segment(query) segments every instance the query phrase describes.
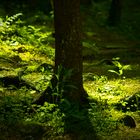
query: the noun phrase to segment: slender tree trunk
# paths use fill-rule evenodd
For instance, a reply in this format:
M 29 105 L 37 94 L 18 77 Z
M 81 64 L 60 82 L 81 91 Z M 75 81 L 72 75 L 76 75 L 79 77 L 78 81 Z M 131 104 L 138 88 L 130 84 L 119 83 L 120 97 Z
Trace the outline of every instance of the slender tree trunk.
M 121 15 L 122 5 L 122 1 L 120 0 L 112 0 L 111 5 L 109 12 L 108 23 L 110 26 L 115 26 L 119 24 L 121 20 Z

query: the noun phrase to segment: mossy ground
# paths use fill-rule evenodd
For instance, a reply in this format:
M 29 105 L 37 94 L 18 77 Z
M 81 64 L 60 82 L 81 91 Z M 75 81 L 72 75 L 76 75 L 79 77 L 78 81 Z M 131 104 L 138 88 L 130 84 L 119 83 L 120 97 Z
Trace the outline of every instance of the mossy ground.
M 125 113 L 121 111 L 115 109 L 114 104 L 119 102 L 119 100 L 136 93 L 140 93 L 140 43 L 137 37 L 139 35 L 134 36 L 134 31 L 133 36 L 126 33 L 130 31 L 123 32 L 121 31 L 122 27 L 121 26 L 114 28 L 106 27 L 104 23 L 105 19 L 103 18 L 107 13 L 102 11 L 100 15 L 97 10 L 96 12 L 100 17 L 94 15 L 94 18 L 92 19 L 93 14 L 91 13 L 92 8 L 89 15 L 89 11 L 83 14 L 83 19 L 85 19 L 83 24 L 84 28 L 83 38 L 84 46 L 85 51 L 83 51 L 84 59 L 83 64 L 84 68 L 83 69 L 84 87 L 89 95 L 92 107 L 89 111 L 89 118 L 95 129 L 99 138 L 102 140 L 133 140 L 140 139 L 140 111 L 132 112 L 129 111 Z M 40 65 L 44 63 L 54 65 L 54 39 L 50 38 L 50 44 L 40 46 L 36 45 L 29 44 L 7 45 L 2 43 L 0 46 L 0 77 L 9 76 L 17 76 L 22 70 L 23 72 L 22 78 L 26 80 L 42 92 L 46 88 L 52 75 L 52 71 L 48 71 L 43 68 L 39 68 Z M 54 135 L 50 139 L 74 139 L 74 136 L 64 135 L 66 136 L 57 136 L 54 131 L 58 131 L 60 129 L 54 129 L 47 126 L 47 128 L 44 123 L 40 124 L 32 122 L 28 124 L 24 119 L 29 117 L 21 112 L 20 117 L 20 123 L 14 126 L 14 128 L 11 126 L 7 127 L 6 123 L 0 125 L 0 140 L 23 140 L 28 139 L 35 140 L 44 139 L 49 139 L 45 137 L 45 132 Z M 7 97 L 8 97 L 10 106 L 13 106 L 12 102 L 9 97 L 15 97 L 17 104 L 22 98 L 31 100 L 37 96 L 39 96 L 37 92 L 31 89 L 26 89 L 26 87 L 22 87 L 21 89 L 14 89 L 14 91 L 12 87 L 3 87 L 0 81 L 0 104 L 4 103 L 3 102 L 4 98 L 7 103 Z M 113 57 L 120 57 L 120 63 L 123 65 L 130 65 L 131 70 L 124 70 L 122 76 L 120 77 L 114 73 L 111 73 L 107 70 L 114 69 L 114 66 L 104 63 L 100 63 L 102 59 L 112 60 Z M 133 129 L 125 126 L 117 121 L 125 114 L 130 115 L 135 118 L 136 124 L 136 128 Z M 44 30 L 48 30 L 50 32 L 48 28 L 43 26 L 39 25 L 35 27 Z M 13 115 L 18 115 L 18 110 L 12 110 L 16 113 Z M 13 117 L 10 121 L 15 121 L 15 116 L 10 116 Z M 55 120 L 53 120 L 52 124 L 55 124 Z M 1 118 L 2 123 L 3 122 L 3 118 Z M 41 138 L 43 134 L 44 138 Z M 98 25 L 99 22 L 102 23 Z M 16 109 L 18 108 L 14 106 Z

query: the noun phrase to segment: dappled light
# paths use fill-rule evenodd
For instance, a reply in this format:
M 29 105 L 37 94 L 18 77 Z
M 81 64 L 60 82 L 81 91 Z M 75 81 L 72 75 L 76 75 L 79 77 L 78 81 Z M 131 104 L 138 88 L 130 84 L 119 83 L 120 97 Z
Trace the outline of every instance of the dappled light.
M 139 27 L 140 23 L 140 3 L 136 0 L 106 0 L 70 0 L 65 1 L 49 0 L 38 1 L 29 0 L 28 2 L 24 0 L 20 1 L 16 0 L 10 1 L 6 0 L 1 2 L 0 9 L 0 140 L 53 140 L 57 139 L 68 140 L 125 140 L 123 139 L 133 140 L 140 139 L 140 39 Z

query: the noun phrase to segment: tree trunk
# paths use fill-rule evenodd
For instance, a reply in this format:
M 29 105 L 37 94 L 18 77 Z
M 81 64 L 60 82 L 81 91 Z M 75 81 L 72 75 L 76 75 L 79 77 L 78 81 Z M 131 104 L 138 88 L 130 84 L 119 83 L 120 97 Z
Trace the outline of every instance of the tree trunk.
M 55 34 L 55 62 L 54 75 L 57 73 L 59 66 L 67 70 L 72 70 L 72 73 L 68 80 L 70 84 L 71 82 L 73 87 L 76 87 L 72 90 L 66 89 L 64 91 L 63 97 L 67 99 L 71 102 L 74 102 L 80 104 L 88 103 L 87 100 L 87 94 L 84 89 L 83 87 L 82 72 L 83 67 L 82 64 L 82 55 L 81 34 L 80 13 L 80 0 L 54 0 L 54 14 Z M 42 94 L 34 103 L 37 104 L 43 104 L 45 101 L 52 100 L 51 93 L 51 89 L 48 87 Z M 55 88 L 56 84 L 55 76 L 54 76 L 51 81 Z M 65 77 L 64 73 L 61 73 L 60 77 Z
M 74 71 L 73 72 L 69 80 L 69 81 L 73 83 L 76 88 L 75 90 L 69 91 L 65 91 L 65 95 L 64 95 L 68 100 L 80 103 L 83 101 L 84 101 L 85 97 L 84 97 L 86 94 L 83 87 L 82 74 L 82 52 L 81 37 L 81 33 L 80 14 L 80 0 L 54 0 L 54 13 L 55 33 L 55 38 L 56 36 L 55 45 L 55 72 L 57 71 L 58 67 L 58 66 L 62 65 L 61 66 L 69 70 L 71 69 Z
M 110 10 L 109 12 L 108 23 L 110 26 L 115 26 L 119 24 L 121 20 L 121 15 L 122 5 L 122 1 L 120 0 L 112 0 Z

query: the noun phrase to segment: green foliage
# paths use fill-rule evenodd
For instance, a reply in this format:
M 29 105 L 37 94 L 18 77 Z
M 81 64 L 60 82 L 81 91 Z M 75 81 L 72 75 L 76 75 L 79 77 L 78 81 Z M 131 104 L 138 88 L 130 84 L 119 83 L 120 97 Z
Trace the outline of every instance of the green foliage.
M 21 89 L 18 94 L 12 96 L 7 94 L 3 93 L 3 96 L 1 96 L 0 103 L 0 122 L 1 124 L 14 125 L 17 123 L 20 123 L 18 122 L 23 121 L 26 114 L 27 109 L 30 107 L 31 102 L 32 98 L 30 94 L 29 95 L 29 91 L 27 92 L 28 91 L 25 92 L 24 90 L 25 89 Z M 28 92 L 26 93 L 28 94 L 23 94 L 24 91 L 25 93 Z M 3 92 L 5 92 L 4 90 Z
M 104 107 L 104 104 L 101 105 L 101 104 L 96 105 L 91 103 L 91 107 L 93 108 L 89 109 L 89 117 L 94 127 L 95 129 L 96 127 L 96 132 L 100 133 L 101 134 L 107 133 L 111 134 L 115 129 L 116 131 L 117 125 L 117 121 L 113 118 L 112 117 L 110 114 L 110 113 L 107 108 Z
M 5 97 L 2 103 L 1 102 L 0 117 L 0 122 L 2 123 L 6 123 L 7 125 L 10 124 L 14 124 L 20 120 L 21 120 L 22 117 L 24 112 L 23 111 L 21 108 L 22 108 L 21 105 L 22 104 L 16 103 L 15 103 L 11 97 Z
M 54 103 L 58 103 L 60 101 L 58 100 L 63 100 L 64 96 L 64 93 L 69 90 L 70 91 L 75 90 L 73 89 L 77 89 L 76 88 L 72 82 L 70 81 L 69 80 L 70 76 L 71 77 L 73 70 L 71 69 L 67 69 L 63 67 L 61 65 L 59 66 L 58 67 L 57 73 L 53 75 L 53 79 L 50 83 L 49 86 L 52 92 L 53 100 Z
M 18 26 L 22 23 L 20 19 L 19 21 L 19 17 L 23 14 L 20 13 L 15 15 L 14 15 L 10 17 L 7 16 L 5 20 L 1 19 L 0 34 L 1 37 L 0 38 L 2 44 L 2 41 L 7 41 L 5 42 L 9 44 L 10 43 L 12 44 L 14 41 L 15 40 L 11 37 L 15 35 L 13 34 L 16 34 L 17 29 L 15 28 L 20 27 Z
M 90 75 L 88 76 L 91 76 L 87 79 L 89 80 L 90 77 L 90 79 L 96 86 L 94 86 L 94 90 L 96 91 L 93 91 L 97 93 L 99 97 L 98 96 L 99 101 L 101 97 L 100 96 L 104 97 L 108 95 L 109 96 L 115 96 L 123 94 L 124 90 L 122 86 L 122 83 L 119 81 L 114 84 L 110 84 L 109 82 L 109 78 L 108 80 L 107 76 Z M 104 99 L 107 101 L 108 101 L 108 99 Z
M 124 70 L 131 70 L 131 69 L 130 65 L 122 65 L 119 61 L 120 58 L 118 56 L 117 58 L 113 58 L 112 61 L 113 65 L 114 63 L 115 69 L 113 70 L 108 70 L 108 71 L 116 74 L 120 77 L 123 76 L 124 72 Z
M 69 102 L 67 99 L 65 99 L 61 102 L 60 107 L 61 110 L 65 115 L 63 119 L 65 123 L 65 132 L 69 131 L 72 132 L 78 133 L 82 133 L 82 135 L 87 134 L 91 133 L 89 132 L 92 131 L 94 133 L 91 129 L 92 129 L 92 127 L 89 120 L 88 112 L 87 110 L 83 108 L 82 110 L 79 105 L 74 103 Z
M 19 121 L 40 123 L 47 126 L 47 130 L 45 135 L 45 139 L 49 139 L 51 137 L 64 134 L 64 128 L 71 127 L 66 129 L 75 129 L 78 131 L 83 132 L 79 129 L 84 125 L 88 132 L 89 122 L 85 121 L 89 119 L 92 123 L 98 134 L 103 136 L 108 135 L 112 135 L 113 131 L 118 128 L 117 118 L 123 112 L 114 110 L 112 106 L 114 102 L 116 103 L 124 97 L 128 96 L 134 92 L 139 91 L 139 79 L 135 78 L 133 79 L 119 79 L 119 82 L 114 78 L 112 82 L 107 76 L 103 76 L 102 72 L 106 70 L 106 65 L 97 67 L 92 65 L 91 71 L 84 76 L 86 89 L 91 97 L 91 108 L 87 111 L 79 108 L 79 106 L 71 103 L 63 96 L 65 90 L 75 90 L 76 87 L 68 80 L 72 73 L 72 70 L 66 70 L 60 66 L 55 76 L 57 82 L 55 86 L 53 86 L 53 82 L 48 83 L 52 77 L 52 71 L 46 70 L 45 67 L 38 67 L 43 63 L 47 61 L 50 65 L 54 59 L 54 48 L 51 47 L 54 45 L 54 39 L 51 34 L 50 27 L 48 24 L 48 17 L 40 13 L 28 19 L 26 23 L 30 23 L 33 25 L 28 25 L 22 20 L 22 14 L 20 13 L 10 17 L 0 18 L 0 38 L 1 50 L 8 51 L 8 53 L 2 54 L 4 52 L 0 52 L 3 57 L 10 56 L 10 68 L 15 66 L 16 62 L 12 65 L 14 58 L 20 54 L 20 56 L 15 59 L 19 60 L 20 57 L 22 61 L 26 61 L 27 69 L 24 74 L 19 72 L 19 69 L 15 71 L 22 77 L 20 77 L 32 81 L 37 88 L 38 89 L 44 90 L 48 84 L 53 92 L 54 102 L 55 103 L 60 99 L 59 104 L 52 104 L 46 102 L 43 106 L 35 106 L 35 114 L 27 114 L 31 107 L 31 100 L 36 97 L 36 92 L 33 90 L 28 90 L 24 88 L 15 91 L 1 87 L 0 88 L 0 130 L 1 128 L 1 124 L 10 125 L 15 125 Z M 117 28 L 109 29 L 111 34 L 108 33 L 105 28 L 97 28 L 100 26 L 104 26 L 107 19 L 110 0 L 108 1 L 104 1 L 94 2 L 92 9 L 87 9 L 88 13 L 86 16 L 88 21 L 87 27 L 90 32 L 87 32 L 88 39 L 83 42 L 83 54 L 86 56 L 93 56 L 95 59 L 99 54 L 98 46 L 104 46 L 111 41 L 114 43 L 112 39 L 117 37 L 112 33 L 120 32 L 132 39 L 139 35 L 135 33 L 138 32 L 139 25 L 135 19 L 132 23 L 128 17 L 128 21 L 123 22 L 121 26 Z M 115 74 L 120 77 L 124 76 L 124 71 L 130 69 L 130 65 L 124 65 L 120 63 L 119 58 L 113 58 L 112 60 L 113 66 L 108 66 L 111 67 L 110 72 Z M 128 100 L 118 102 L 130 112 L 132 107 L 138 109 L 139 101 L 138 102 L 139 96 L 137 96 L 132 101 L 129 107 Z M 0 75 L 15 74 L 14 68 L 9 72 L 9 64 L 7 70 L 1 71 Z M 139 64 L 135 69 L 135 71 L 139 71 Z M 21 53 L 20 49 L 26 49 Z M 6 61 L 4 61 L 5 65 L 3 66 L 7 67 Z M 28 137 L 25 139 L 32 139 L 32 137 Z M 40 26 L 41 22 L 45 27 Z M 54 16 L 52 11 L 51 18 Z M 130 57 L 127 53 L 126 58 Z M 18 45 L 25 44 L 21 47 Z M 92 41 L 88 41 L 89 37 Z M 13 47 L 13 51 L 9 50 Z M 22 65 L 18 66 L 22 69 Z M 22 54 L 23 54 L 25 59 L 23 59 Z M 23 130 L 28 132 L 28 129 Z M 33 45 L 31 49 L 29 46 Z M 96 33 L 92 33 L 93 30 Z M 65 124 L 67 120 L 68 124 Z M 76 124 L 79 123 L 79 126 Z M 139 15 L 137 11 L 137 15 Z M 116 136 L 118 136 L 117 132 Z
M 94 58 L 95 57 L 99 54 L 99 50 L 95 43 L 91 42 L 84 41 L 83 43 L 82 41 L 83 50 L 82 55 L 83 53 L 83 57 L 89 57 L 90 59 L 90 57 Z
M 46 133 L 46 135 L 45 133 L 46 137 L 50 137 L 62 134 L 63 132 L 64 134 L 64 124 L 63 119 L 64 115 L 60 110 L 58 106 L 59 105 L 53 104 L 52 104 L 45 102 L 43 106 L 38 106 L 38 109 L 36 110 L 36 114 L 33 116 L 34 117 L 29 119 L 28 117 L 27 121 L 34 121 L 42 123 L 45 123 L 46 127 L 50 128 L 49 129 Z
M 84 73 L 83 79 L 84 77 L 84 81 L 94 81 L 100 83 L 106 83 L 108 80 L 107 76 L 102 75 L 100 76 L 96 74 L 92 73 L 86 73 L 85 75 Z
M 54 60 L 55 53 L 54 48 L 52 48 L 48 46 L 46 47 L 45 45 L 41 45 L 41 47 L 40 45 L 38 49 L 37 47 L 38 52 L 37 53 L 43 54 L 47 54 L 48 57 L 52 60 Z
M 132 95 L 125 98 L 119 101 L 116 105 L 117 109 L 124 111 L 122 112 L 131 111 L 138 111 L 140 107 L 140 94 L 138 93 L 133 95 Z
M 45 33 L 39 28 L 34 27 L 36 26 L 31 25 L 25 26 L 24 23 L 25 22 L 20 19 L 21 18 L 19 17 L 23 15 L 21 13 L 14 15 L 10 17 L 6 17 L 6 19 L 1 19 L 0 22 L 0 38 L 0 42 L 3 44 L 7 44 L 13 46 L 20 44 L 26 44 L 30 45 L 41 46 L 43 44 L 48 44 L 48 38 L 51 34 L 51 32 L 45 32 Z
M 90 15 L 92 15 L 93 19 L 94 19 L 94 23 L 98 24 L 100 26 L 104 26 L 106 23 L 107 18 L 108 14 L 108 11 L 110 7 L 110 2 L 107 0 L 106 1 L 104 0 L 103 1 L 95 2 L 93 1 L 92 7 L 89 9 L 88 8 L 88 12 L 90 9 Z M 91 23 L 89 24 L 93 24 L 93 22 Z M 90 20 L 90 19 L 91 18 L 87 19 Z

